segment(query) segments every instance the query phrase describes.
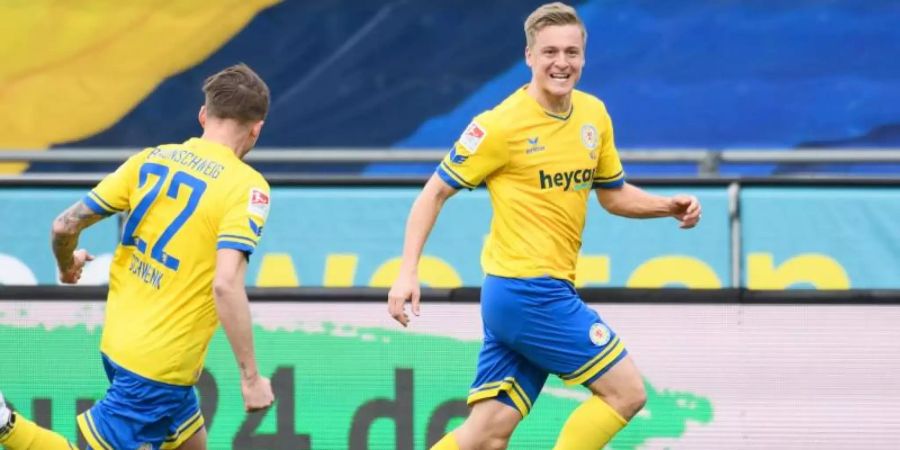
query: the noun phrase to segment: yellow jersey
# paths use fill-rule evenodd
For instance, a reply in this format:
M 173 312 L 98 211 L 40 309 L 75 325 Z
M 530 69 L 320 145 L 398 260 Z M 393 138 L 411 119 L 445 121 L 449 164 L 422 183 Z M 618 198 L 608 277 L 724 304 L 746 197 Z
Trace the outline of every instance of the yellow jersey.
M 240 160 L 229 147 L 195 137 L 183 143 L 148 148 L 130 158 L 86 195 L 83 200 L 95 213 L 106 214 L 127 211 L 120 244 L 116 248 L 110 270 L 110 280 L 101 350 L 118 365 L 148 379 L 176 385 L 193 385 L 199 377 L 211 338 L 219 323 L 212 291 L 218 248 L 232 248 L 251 254 L 258 244 L 269 211 L 270 193 L 268 184 L 260 174 Z
M 485 273 L 504 277 L 523 278 L 545 276 L 573 281 L 587 212 L 587 199 L 595 182 L 602 188 L 617 188 L 623 185 L 625 176 L 615 145 L 611 120 L 602 102 L 593 96 L 574 89 L 571 99 L 572 107 L 568 114 L 560 115 L 547 112 L 522 87 L 496 107 L 477 116 L 467 127 L 438 167 L 437 174 L 452 187 L 472 189 L 485 181 L 491 200 L 493 214 L 490 233 L 484 245 L 481 260 Z

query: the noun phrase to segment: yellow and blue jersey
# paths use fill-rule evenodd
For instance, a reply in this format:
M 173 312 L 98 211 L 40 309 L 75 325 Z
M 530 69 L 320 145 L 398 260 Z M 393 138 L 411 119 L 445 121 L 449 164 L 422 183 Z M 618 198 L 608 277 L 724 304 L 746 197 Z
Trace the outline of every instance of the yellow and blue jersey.
M 270 191 L 268 184 L 260 174 L 240 160 L 229 147 L 195 137 L 183 143 L 148 148 L 130 158 L 84 197 L 84 202 L 97 213 L 106 214 L 129 211 L 110 269 L 110 281 L 101 351 L 119 366 L 148 379 L 175 385 L 193 385 L 199 376 L 211 337 L 219 323 L 212 291 L 218 249 L 231 248 L 251 254 L 257 246 L 269 211 Z
M 587 213 L 587 200 L 594 182 L 602 188 L 618 188 L 624 183 L 625 176 L 615 145 L 611 120 L 602 102 L 592 95 L 576 90 L 572 92 L 572 107 L 568 114 L 560 115 L 547 112 L 522 87 L 494 108 L 477 116 L 464 131 L 437 169 L 438 175 L 452 187 L 472 189 L 485 181 L 491 198 L 493 213 L 490 233 L 482 251 L 482 265 L 486 273 L 502 277 L 523 278 L 546 276 L 573 281 Z

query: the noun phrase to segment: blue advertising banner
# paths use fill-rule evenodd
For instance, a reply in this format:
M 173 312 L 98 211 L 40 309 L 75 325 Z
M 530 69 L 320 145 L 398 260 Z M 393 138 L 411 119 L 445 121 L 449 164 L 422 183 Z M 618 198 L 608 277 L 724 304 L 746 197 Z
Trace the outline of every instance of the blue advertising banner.
M 272 192 L 272 210 L 259 247 L 252 257 L 247 284 L 259 286 L 389 286 L 398 272 L 406 217 L 419 188 L 339 188 L 275 187 Z M 664 195 L 687 191 L 699 197 L 704 207 L 703 221 L 697 229 L 682 231 L 672 219 L 644 220 L 625 219 L 609 215 L 591 198 L 577 278 L 578 286 L 614 286 L 647 287 L 676 286 L 700 288 L 729 287 L 730 259 L 727 197 L 725 188 L 715 187 L 649 190 Z M 54 216 L 82 196 L 85 189 L 0 189 L 0 205 L 14 219 L 0 222 L 0 284 L 52 284 L 56 282 L 55 266 L 49 244 L 49 229 Z M 486 189 L 460 193 L 446 203 L 425 250 L 420 269 L 421 282 L 433 287 L 478 286 L 481 281 L 480 251 L 490 226 L 491 208 Z M 86 269 L 83 284 L 105 284 L 108 265 L 118 237 L 118 221 L 112 217 L 85 232 L 80 243 L 99 258 Z
M 742 286 L 757 289 L 811 288 L 815 289 L 900 288 L 900 232 L 895 223 L 900 216 L 900 189 L 867 187 L 750 187 L 741 190 Z M 248 272 L 249 286 L 389 286 L 398 272 L 406 217 L 419 189 L 398 187 L 362 188 L 277 187 L 273 190 L 271 215 Z M 591 198 L 577 276 L 578 286 L 647 287 L 676 286 L 699 288 L 732 287 L 727 192 L 721 187 L 650 188 L 663 196 L 685 191 L 699 196 L 704 207 L 703 220 L 695 230 L 680 230 L 672 219 L 638 220 L 610 216 Z M 48 236 L 53 217 L 84 195 L 84 189 L 0 188 L 0 206 L 7 220 L 0 221 L 0 285 L 56 284 L 56 271 Z M 447 202 L 427 244 L 420 268 L 421 282 L 433 287 L 479 286 L 481 279 L 480 251 L 490 226 L 491 208 L 487 190 L 460 193 Z M 98 256 L 85 270 L 83 284 L 106 284 L 109 262 L 118 240 L 118 218 L 110 218 L 85 231 L 79 244 Z
M 836 289 L 860 288 L 871 289 L 900 287 L 900 189 L 867 187 L 851 188 L 823 187 L 816 188 L 744 187 L 741 196 L 741 209 L 745 274 L 742 283 L 751 289 L 776 289 L 799 288 Z
M 0 192 L 0 209 L 3 219 L 0 223 L 0 285 L 57 284 L 56 264 L 52 253 L 50 237 L 52 222 L 56 216 L 86 194 L 88 189 L 36 188 L 2 188 Z M 116 218 L 109 218 L 83 231 L 78 244 L 99 257 L 85 268 L 82 279 L 84 284 L 103 284 L 107 282 L 110 257 L 118 241 L 118 224 Z

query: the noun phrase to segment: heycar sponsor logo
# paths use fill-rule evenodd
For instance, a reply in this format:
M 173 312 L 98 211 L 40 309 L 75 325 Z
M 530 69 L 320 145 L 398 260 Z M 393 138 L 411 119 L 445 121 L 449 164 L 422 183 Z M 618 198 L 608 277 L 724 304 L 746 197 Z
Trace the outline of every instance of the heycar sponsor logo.
M 552 173 L 546 173 L 541 169 L 539 173 L 540 184 L 542 190 L 563 187 L 564 190 L 579 190 L 588 189 L 592 186 L 595 169 L 581 169 L 571 171 Z

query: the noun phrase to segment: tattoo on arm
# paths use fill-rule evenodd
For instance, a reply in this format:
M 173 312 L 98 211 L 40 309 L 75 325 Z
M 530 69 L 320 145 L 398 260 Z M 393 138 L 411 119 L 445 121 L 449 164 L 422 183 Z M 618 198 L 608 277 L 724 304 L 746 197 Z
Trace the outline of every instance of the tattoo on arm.
M 54 221 L 52 229 L 52 247 L 57 260 L 58 266 L 62 269 L 70 267 L 73 262 L 72 252 L 76 249 L 79 235 L 81 231 L 106 217 L 105 215 L 98 214 L 89 208 L 82 201 L 78 201 L 58 216 Z

